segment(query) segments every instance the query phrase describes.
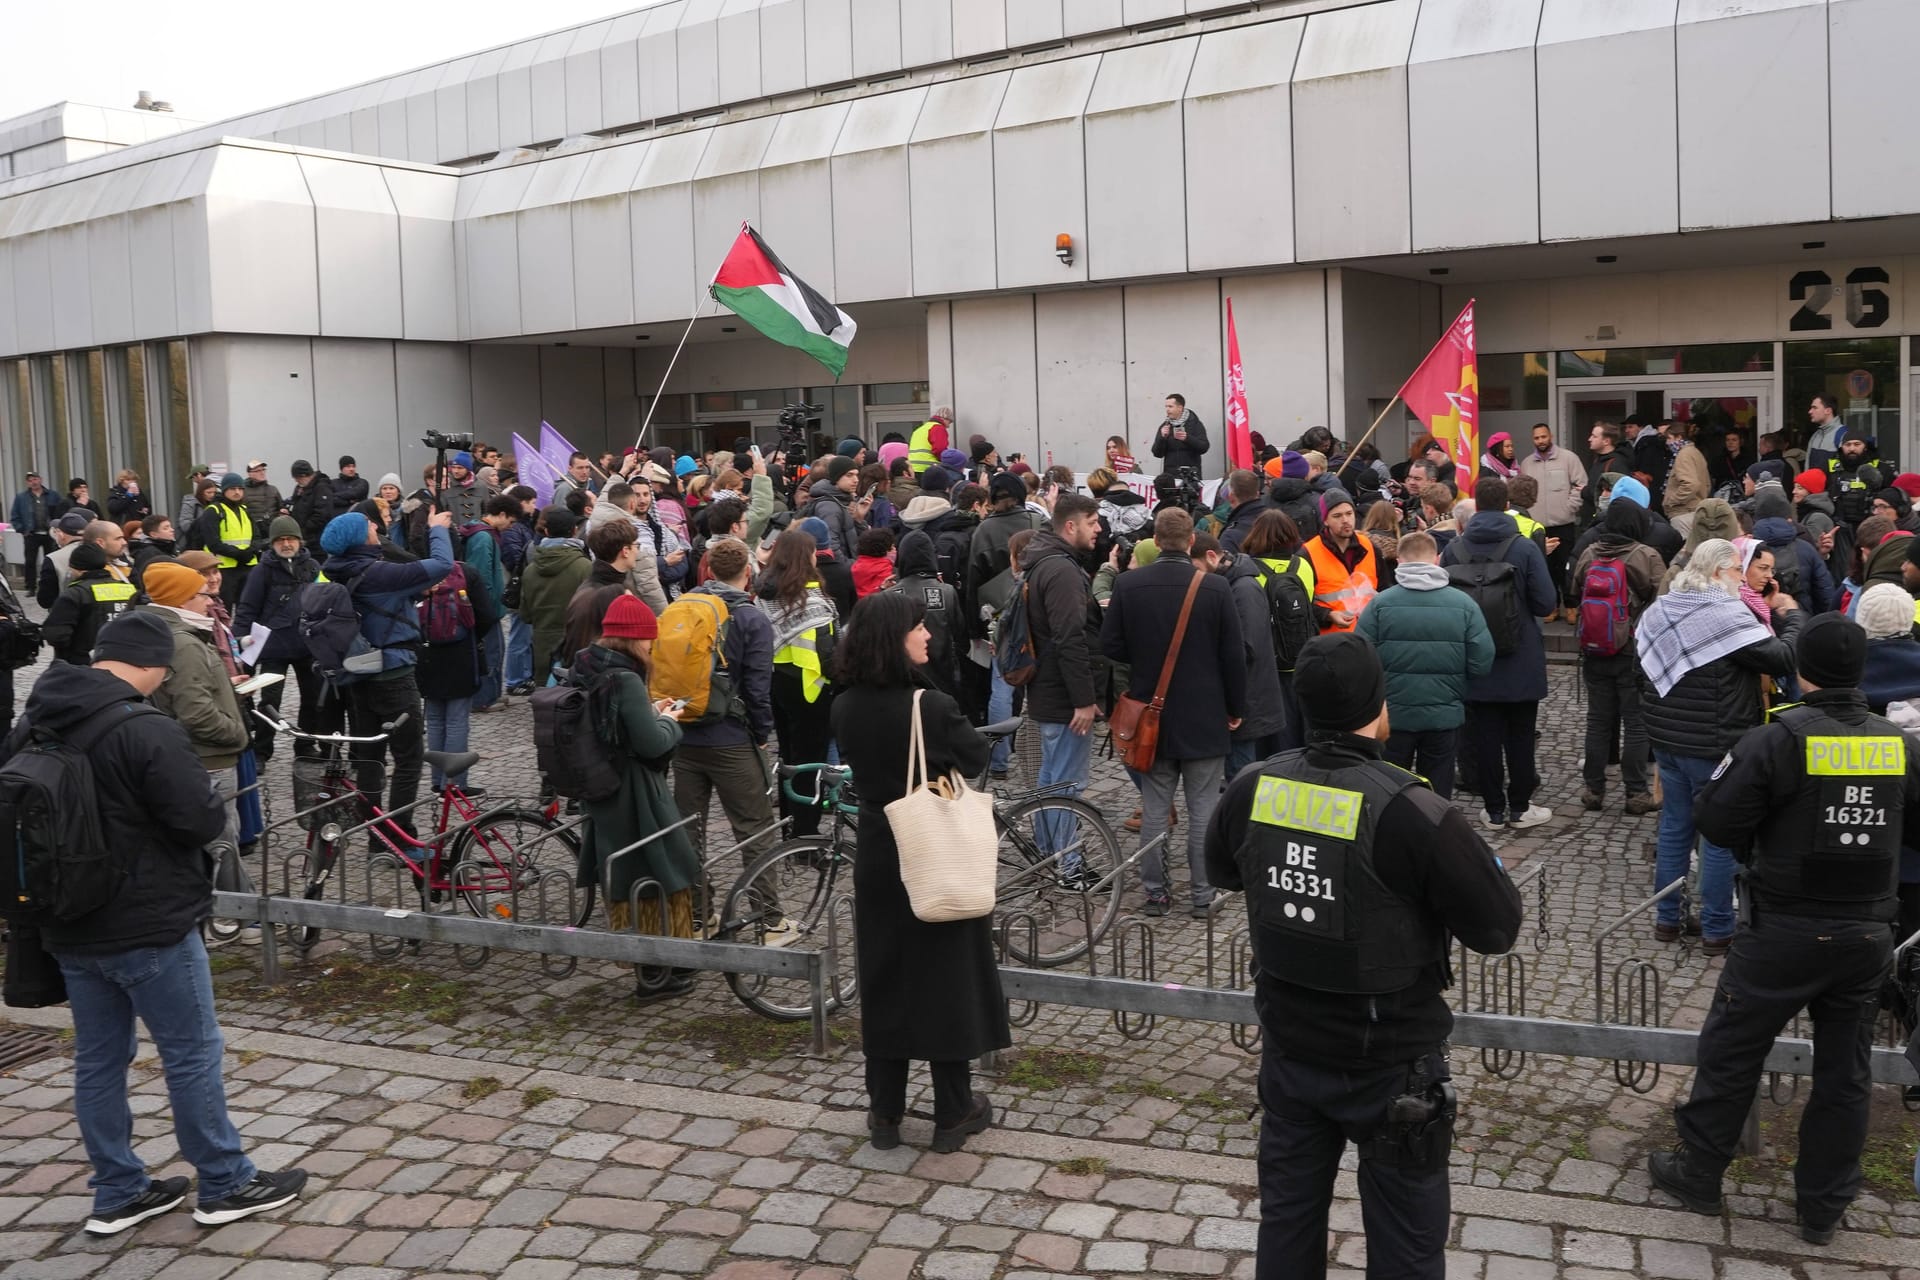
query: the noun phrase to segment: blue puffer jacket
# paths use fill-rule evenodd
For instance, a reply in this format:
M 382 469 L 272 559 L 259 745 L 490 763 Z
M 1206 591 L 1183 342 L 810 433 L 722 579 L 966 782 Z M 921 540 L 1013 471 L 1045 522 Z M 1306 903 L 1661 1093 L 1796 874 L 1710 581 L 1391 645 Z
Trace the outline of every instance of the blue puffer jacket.
M 1481 610 L 1471 597 L 1450 585 L 1446 572 L 1434 564 L 1410 563 L 1398 566 L 1395 585 L 1374 598 L 1360 616 L 1355 629 L 1375 645 L 1386 673 L 1391 728 L 1413 732 L 1456 728 L 1463 724 L 1470 679 L 1488 674 L 1495 660 L 1495 645 Z
M 369 644 L 383 651 L 383 669 L 390 671 L 415 665 L 421 636 L 416 605 L 429 587 L 449 575 L 455 564 L 449 530 L 435 526 L 429 529 L 429 557 L 405 564 L 386 561 L 379 546 L 368 544 L 358 545 L 328 559 L 323 570 L 329 580 L 346 583 L 354 595 L 360 616 L 361 633 Z
M 1796 526 L 1785 518 L 1770 516 L 1756 520 L 1752 535 L 1765 543 L 1773 552 L 1776 561 L 1775 578 L 1780 578 L 1779 564 L 1788 556 L 1796 557 L 1798 564 L 1798 588 L 1794 593 L 1796 602 L 1802 611 L 1812 615 L 1833 610 L 1837 606 L 1839 595 L 1824 560 L 1812 545 L 1799 537 Z

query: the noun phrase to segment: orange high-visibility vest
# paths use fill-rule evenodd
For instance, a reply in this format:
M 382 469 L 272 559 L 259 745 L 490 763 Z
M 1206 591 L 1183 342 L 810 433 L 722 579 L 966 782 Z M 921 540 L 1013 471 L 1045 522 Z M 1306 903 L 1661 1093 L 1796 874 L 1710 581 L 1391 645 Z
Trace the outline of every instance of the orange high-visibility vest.
M 1370 543 L 1356 530 L 1355 537 L 1366 550 L 1363 557 L 1350 572 L 1340 557 L 1324 542 L 1324 535 L 1317 535 L 1308 542 L 1306 548 L 1314 570 L 1314 603 L 1330 610 L 1346 610 L 1351 616 L 1345 624 L 1331 623 L 1322 628 L 1322 634 L 1352 630 L 1359 615 L 1378 592 L 1378 562 Z

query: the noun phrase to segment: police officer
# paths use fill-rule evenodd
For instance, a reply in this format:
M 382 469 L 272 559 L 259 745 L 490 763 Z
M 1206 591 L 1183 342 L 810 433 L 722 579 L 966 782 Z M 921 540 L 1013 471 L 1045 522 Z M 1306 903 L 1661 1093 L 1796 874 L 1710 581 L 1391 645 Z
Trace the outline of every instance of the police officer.
M 1871 1049 L 1880 993 L 1890 963 L 1902 830 L 1920 820 L 1920 760 L 1895 725 L 1871 713 L 1858 687 L 1866 654 L 1866 633 L 1841 615 L 1825 614 L 1805 624 L 1797 641 L 1797 666 L 1807 699 L 1748 732 L 1722 761 L 1695 802 L 1696 824 L 1704 837 L 1732 849 L 1743 864 L 1740 924 L 1698 1044 L 1698 1064 L 1690 1100 L 1676 1109 L 1677 1147 L 1650 1158 L 1651 1181 L 1698 1213 L 1721 1213 L 1721 1180 L 1754 1099 L 1765 1057 L 1782 1029 L 1804 1007 L 1812 1013 L 1815 1057 L 1811 1097 L 1802 1116 L 1795 1182 L 1802 1237 L 1812 1244 L 1828 1244 L 1861 1183 L 1860 1159 L 1869 1122 Z
M 1262 1280 L 1312 1280 L 1326 1275 L 1329 1207 L 1345 1143 L 1356 1143 L 1370 1274 L 1441 1280 L 1450 1209 L 1448 1162 L 1455 1108 L 1446 1048 L 1453 1017 L 1441 993 L 1450 983 L 1449 934 L 1482 954 L 1510 949 L 1522 922 L 1519 896 L 1499 863 L 1462 814 L 1428 790 L 1422 779 L 1379 759 L 1388 730 L 1384 673 L 1372 644 L 1355 633 L 1332 633 L 1310 640 L 1298 656 L 1295 687 L 1307 723 L 1306 746 L 1242 771 L 1225 792 L 1205 835 L 1206 871 L 1216 887 L 1246 892 L 1256 964 L 1256 1005 L 1265 1035 L 1259 1087 L 1264 1110 L 1258 1157 L 1262 1207 L 1256 1274 Z

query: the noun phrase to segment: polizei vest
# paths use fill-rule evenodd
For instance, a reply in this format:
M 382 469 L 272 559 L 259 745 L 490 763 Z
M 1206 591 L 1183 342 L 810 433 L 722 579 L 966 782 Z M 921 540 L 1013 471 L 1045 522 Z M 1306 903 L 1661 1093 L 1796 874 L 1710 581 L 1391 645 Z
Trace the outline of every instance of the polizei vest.
M 1255 791 L 1245 843 L 1237 857 L 1245 887 L 1254 950 L 1262 972 L 1294 985 L 1337 994 L 1385 994 L 1409 987 L 1425 967 L 1446 962 L 1447 936 L 1430 914 L 1385 886 L 1375 870 L 1373 852 L 1378 816 L 1403 791 L 1421 785 L 1418 776 L 1374 761 L 1330 770 L 1311 765 L 1304 750 L 1280 754 L 1267 765 Z
M 1800 706 L 1777 712 L 1773 719 L 1793 734 L 1793 777 L 1781 781 L 1793 791 L 1793 805 L 1757 832 L 1747 874 L 1757 905 L 1780 913 L 1889 921 L 1896 917 L 1907 768 L 1907 740 L 1893 723 L 1871 714 L 1860 724 L 1846 724 L 1816 707 Z

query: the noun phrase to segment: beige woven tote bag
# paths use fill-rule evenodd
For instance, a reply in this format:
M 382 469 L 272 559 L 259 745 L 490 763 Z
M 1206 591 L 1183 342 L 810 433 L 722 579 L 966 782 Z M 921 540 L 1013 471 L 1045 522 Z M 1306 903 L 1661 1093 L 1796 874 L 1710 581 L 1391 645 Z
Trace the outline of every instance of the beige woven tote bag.
M 957 771 L 938 780 L 929 777 L 921 711 L 922 689 L 914 693 L 907 794 L 885 806 L 884 812 L 897 843 L 902 878 L 915 917 L 930 924 L 989 916 L 995 905 L 997 842 L 991 795 L 970 789 Z

